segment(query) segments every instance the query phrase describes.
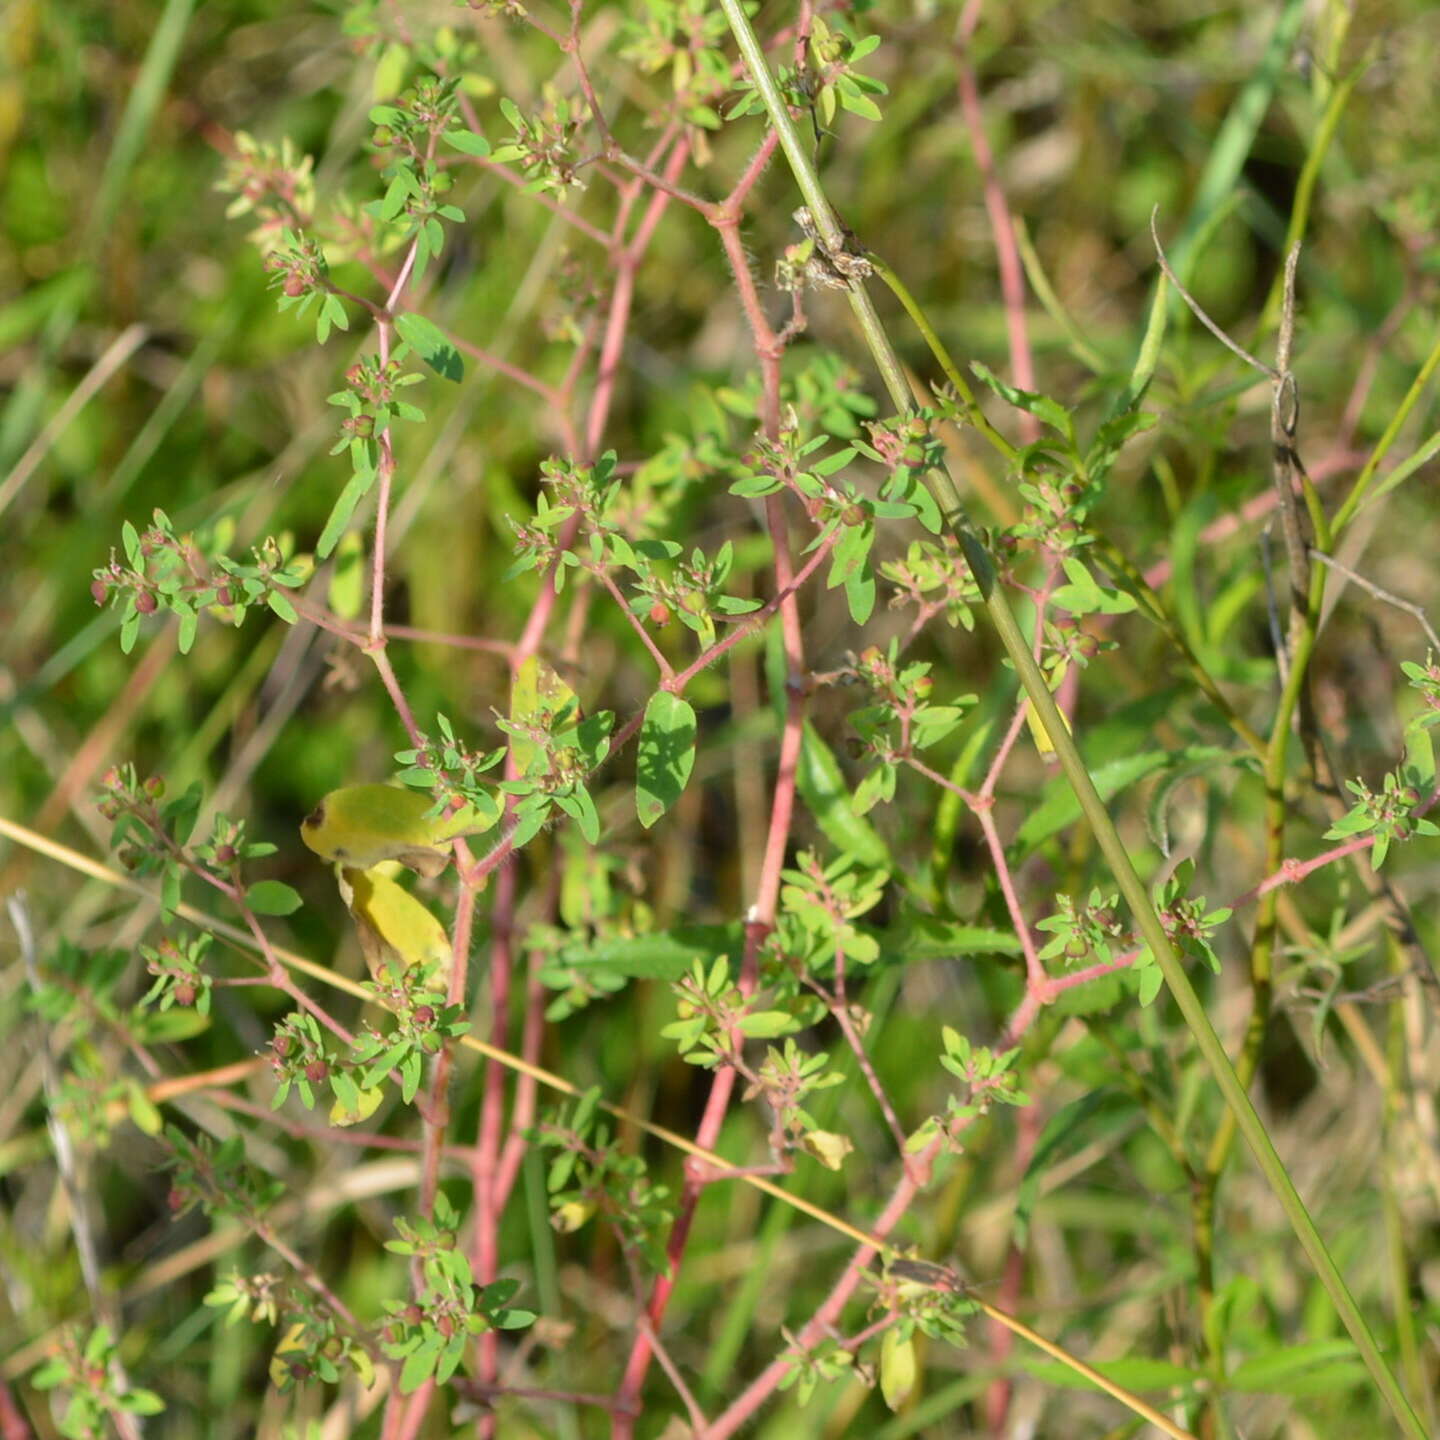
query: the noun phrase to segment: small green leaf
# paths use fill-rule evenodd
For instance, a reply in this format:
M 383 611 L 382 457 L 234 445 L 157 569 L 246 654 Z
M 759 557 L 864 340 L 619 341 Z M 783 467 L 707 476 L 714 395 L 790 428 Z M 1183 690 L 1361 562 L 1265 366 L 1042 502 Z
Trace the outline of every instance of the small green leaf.
M 377 475 L 374 470 L 358 469 L 350 478 L 333 507 L 316 547 L 317 556 L 321 559 L 328 558 L 343 535 L 357 505 L 373 486 Z
M 491 156 L 491 146 L 484 137 L 468 130 L 458 129 L 445 132 L 442 138 L 452 148 L 465 154 L 482 158 Z
M 400 335 L 421 357 L 427 365 L 444 378 L 458 383 L 463 377 L 464 366 L 458 351 L 441 329 L 425 317 L 410 312 L 396 316 L 395 325 Z
M 667 691 L 660 691 L 651 697 L 646 709 L 637 752 L 636 810 L 638 819 L 644 828 L 651 828 L 679 798 L 688 783 L 694 764 L 697 727 L 695 712 L 689 703 Z
M 298 622 L 298 614 L 289 600 L 279 590 L 270 590 L 266 596 L 267 604 L 276 615 L 287 623 L 292 625 Z
M 282 882 L 271 880 L 261 880 L 247 889 L 245 896 L 246 905 L 256 915 L 287 916 L 302 907 L 303 901 L 295 890 Z

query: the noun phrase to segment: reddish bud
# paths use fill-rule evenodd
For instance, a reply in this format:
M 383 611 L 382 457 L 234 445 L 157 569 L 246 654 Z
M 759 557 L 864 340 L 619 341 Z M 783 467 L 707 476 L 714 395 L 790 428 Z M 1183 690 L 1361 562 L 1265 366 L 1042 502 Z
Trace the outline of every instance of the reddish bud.
M 433 1024 L 436 1017 L 436 1013 L 433 1007 L 427 1004 L 423 1004 L 416 1007 L 413 1016 L 415 1023 L 425 1027 Z
M 842 510 L 841 520 L 844 525 L 851 527 L 859 526 L 864 523 L 865 515 L 863 507 L 857 503 L 851 503 Z
M 187 1199 L 186 1193 L 179 1187 L 175 1186 L 170 1189 L 167 1196 L 167 1204 L 172 1213 L 177 1212 L 183 1208 Z
M 442 1336 L 447 1339 L 451 1338 L 455 1331 L 455 1324 L 453 1318 L 448 1315 L 441 1315 L 437 1322 L 437 1328 Z
M 297 298 L 305 294 L 309 288 L 303 276 L 297 272 L 293 271 L 286 276 L 282 286 L 283 293 L 288 297 Z
M 401 1318 L 408 1324 L 413 1326 L 421 1324 L 424 1318 L 423 1311 L 417 1303 L 411 1302 L 401 1313 Z
M 357 386 L 365 379 L 365 371 L 363 363 L 357 362 L 347 369 L 344 377 L 347 384 L 353 387 Z
M 669 623 L 671 616 L 669 608 L 662 602 L 657 600 L 651 607 L 649 611 L 649 618 L 652 624 L 659 626 L 663 626 Z
M 322 1059 L 317 1058 L 306 1065 L 304 1073 L 307 1080 L 317 1083 L 324 1080 L 328 1075 L 328 1064 Z
M 97 578 L 91 583 L 90 592 L 94 601 L 97 606 L 103 606 L 109 598 L 109 588 L 105 581 Z
M 227 843 L 216 846 L 215 859 L 218 864 L 227 866 L 233 864 L 238 858 L 238 852 L 233 845 Z
M 291 1036 L 283 1034 L 275 1037 L 272 1043 L 272 1050 L 275 1055 L 282 1058 L 289 1054 L 293 1046 L 293 1041 Z
M 146 779 L 143 785 L 143 792 L 149 799 L 159 799 L 163 797 L 166 788 L 164 778 L 155 774 Z
M 154 614 L 158 607 L 158 603 L 154 595 L 148 592 L 142 592 L 137 595 L 135 603 L 137 611 L 143 615 Z
M 183 1008 L 189 1008 L 194 1005 L 197 993 L 196 986 L 188 980 L 177 985 L 173 992 L 176 1004 Z
M 228 585 L 222 585 L 217 591 L 216 599 L 218 604 L 227 607 L 234 605 L 234 597 L 232 591 Z

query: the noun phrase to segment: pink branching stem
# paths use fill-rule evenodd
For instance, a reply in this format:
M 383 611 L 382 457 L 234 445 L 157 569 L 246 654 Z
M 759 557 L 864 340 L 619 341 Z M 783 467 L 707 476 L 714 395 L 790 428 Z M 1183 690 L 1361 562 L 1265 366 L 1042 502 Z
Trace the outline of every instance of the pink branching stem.
M 521 1074 L 517 1081 L 510 1131 L 506 1138 L 494 1182 L 497 1208 L 503 1210 L 515 1183 L 528 1143 L 525 1132 L 534 1126 L 537 1111 L 538 1083 L 532 1074 Z M 532 1065 L 539 1063 L 545 1031 L 545 1004 L 547 991 L 540 978 L 544 958 L 538 952 L 530 957 L 522 1035 L 521 1057 Z
M 985 803 L 974 812 L 981 827 L 1006 907 L 1021 944 L 1026 964 L 1027 988 L 1042 988 L 1047 982 L 1046 971 L 1038 953 L 1017 892 L 994 817 L 993 804 Z
M 696 674 L 713 664 L 738 643 L 755 634 L 765 620 L 802 589 L 809 578 L 828 558 L 839 538 L 838 529 L 813 552 L 789 585 L 757 611 L 745 616 L 743 622 L 735 626 L 730 635 L 710 647 L 688 666 L 676 674 L 669 688 L 678 695 Z
M 558 408 L 558 394 L 554 389 L 526 370 L 489 352 L 460 335 L 450 335 L 446 333 L 456 347 L 464 351 L 478 362 L 536 394 L 546 406 L 554 409 Z
M 660 674 L 662 689 L 673 679 L 674 671 L 668 659 L 658 647 L 644 624 L 631 607 L 608 569 L 602 566 L 592 572 L 615 602 L 618 609 L 651 656 Z
M 991 1435 L 999 1439 L 1006 1435 L 1014 1381 L 1006 1371 L 1009 1357 L 1014 1347 L 1015 1337 L 1013 1330 L 992 1317 L 987 1319 L 991 1365 L 998 1373 L 988 1389 L 985 1400 L 986 1421 Z M 1024 1252 L 1012 1238 L 1003 1266 L 999 1292 L 995 1301 L 996 1308 L 1014 1314 L 1022 1298 L 1026 1261 Z M 1033 1102 L 1021 1109 L 1017 1119 L 1017 1140 L 1009 1165 L 1016 1176 L 1023 1176 L 1028 1168 L 1040 1135 L 1041 1122 L 1038 1104 Z
M 778 133 L 768 128 L 766 134 L 724 202 L 724 209 L 737 211 L 763 174 L 778 145 Z
M 370 646 L 378 648 L 384 644 L 383 614 L 386 561 L 386 539 L 391 487 L 395 466 L 392 434 L 388 426 L 379 438 L 378 491 L 372 563 Z M 390 317 L 403 292 L 413 268 L 419 245 L 418 237 L 413 240 L 384 307 L 385 318 L 377 326 L 379 360 L 383 368 L 390 360 L 392 324 Z
M 449 1117 L 448 1089 L 453 1066 L 454 1048 L 448 1043 L 441 1047 L 433 1066 L 424 1115 L 422 1170 L 419 1198 L 420 1213 L 427 1218 L 432 1217 L 439 1178 L 440 1164 Z M 457 1004 L 465 997 L 468 964 L 473 928 L 476 892 L 473 887 L 461 883 L 452 930 L 452 962 L 447 1004 Z
M 702 1433 L 707 1425 L 706 1417 L 685 1381 L 681 1371 L 656 1333 L 642 1320 L 642 1327 L 659 1363 L 674 1386 L 686 1408 L 692 1429 L 697 1434 Z
M 612 250 L 617 277 L 599 358 L 597 383 L 586 421 L 583 460 L 590 460 L 598 451 L 609 414 L 633 300 L 635 272 L 670 199 L 662 193 L 654 193 L 631 240 L 620 249 L 619 241 L 643 182 L 635 181 L 621 201 Z M 500 1210 L 524 1150 L 514 1150 L 508 1181 L 502 1172 L 500 1148 L 503 1134 L 505 1071 L 493 1060 L 487 1061 L 479 1132 L 471 1166 L 476 1201 L 472 1248 L 476 1277 L 481 1284 L 491 1283 L 497 1274 Z M 517 883 L 513 866 L 504 866 L 497 877 L 491 924 L 490 1000 L 492 1015 L 492 1044 L 506 1049 L 509 1032 L 510 987 L 514 961 L 513 936 Z M 515 668 L 537 651 L 556 601 L 553 572 L 544 583 L 511 659 Z M 498 1336 L 491 1331 L 479 1337 L 477 1348 L 478 1378 L 486 1384 L 497 1379 Z M 674 143 L 664 168 L 667 175 L 678 175 L 689 155 L 688 144 L 682 139 Z M 572 519 L 559 536 L 562 547 L 571 544 L 579 524 Z M 495 1434 L 493 1415 L 481 1419 L 477 1430 L 482 1436 Z M 544 998 L 533 986 L 526 994 L 534 1006 Z M 518 1127 L 512 1126 L 512 1138 L 523 1144 Z
M 494 1186 L 503 1125 L 506 1071 L 495 1059 L 487 1059 L 481 1105 L 480 1126 L 471 1166 L 475 1211 L 473 1250 L 475 1278 L 482 1286 L 493 1282 L 498 1272 L 499 1217 Z M 513 968 L 513 937 L 517 874 L 514 865 L 505 865 L 496 876 L 494 905 L 492 909 L 489 984 L 491 1019 L 490 1042 L 499 1049 L 508 1048 L 511 979 Z M 479 1337 L 477 1352 L 480 1380 L 493 1382 L 498 1372 L 498 1336 L 492 1330 Z M 493 1426 L 480 1432 L 493 1434 Z
M 844 1272 L 827 1297 L 796 1336 L 799 1346 L 811 1346 L 821 1340 L 837 1325 L 845 1306 L 877 1252 L 873 1246 L 865 1245 L 857 1248 Z M 750 1419 L 775 1391 L 791 1367 L 791 1362 L 782 1357 L 772 1362 L 696 1440 L 726 1440 Z M 903 1174 L 881 1214 L 869 1229 L 876 1239 L 885 1240 L 905 1215 L 928 1177 L 941 1143 L 938 1138 L 915 1159 L 920 1163 Z
M 583 7 L 582 0 L 569 0 L 570 24 L 568 35 L 561 43 L 561 49 L 571 56 L 581 90 L 585 97 L 595 123 L 605 144 L 609 146 L 613 144 L 612 136 L 584 59 L 580 29 Z
M 608 248 L 611 240 L 603 231 L 575 211 L 542 192 L 532 192 L 526 195 L 527 201 L 538 202 L 597 243 Z M 476 162 L 483 168 L 495 174 L 517 189 L 523 189 L 528 183 L 524 177 L 517 174 L 505 166 L 483 159 Z
M 839 1027 L 875 1099 L 902 1159 L 905 1159 L 906 1136 L 891 1102 L 873 1067 L 849 1012 L 844 983 L 844 950 L 837 952 L 836 961 L 837 973 L 835 994 L 831 996 L 822 985 L 807 975 L 802 977 L 804 983 L 825 1001 L 828 1011 Z
M 958 83 L 964 116 L 976 162 L 982 178 L 985 201 L 996 249 L 1002 296 L 1006 315 L 1012 371 L 1017 387 L 1034 391 L 1035 377 L 1025 312 L 1025 278 L 1006 198 L 997 176 L 985 129 L 974 69 L 963 57 L 959 64 Z M 1039 419 L 1025 411 L 1017 417 L 1022 443 L 1029 444 L 1040 437 Z M 962 25 L 961 53 L 966 47 L 980 8 L 977 4 L 968 6 Z
M 598 452 L 611 404 L 632 306 L 635 278 L 641 258 L 670 200 L 667 194 L 657 191 L 652 194 L 644 216 L 632 240 L 615 260 L 616 280 L 609 321 L 601 347 L 596 385 L 585 434 L 586 454 L 593 457 Z M 689 144 L 682 139 L 671 151 L 662 174 L 671 181 L 682 172 L 689 157 Z
M 365 647 L 390 698 L 412 745 L 418 747 L 421 743 L 421 733 L 410 709 L 409 705 L 388 658 L 383 634 L 376 648 L 367 642 Z
M 246 927 L 253 937 L 265 963 L 268 983 L 282 992 L 301 1010 L 313 1016 L 317 1021 L 348 1046 L 354 1046 L 354 1037 L 346 1027 L 331 1016 L 324 1006 L 307 995 L 291 978 L 289 973 L 276 955 L 268 937 L 254 914 L 245 903 L 243 893 L 236 887 L 189 858 L 184 851 L 176 848 L 175 857 L 200 879 L 225 896 L 239 909 Z
M 798 610 L 793 594 L 779 608 L 787 666 L 787 707 L 767 839 L 754 902 L 746 922 L 746 942 L 738 986 L 747 997 L 755 989 L 760 945 L 773 927 L 792 819 L 805 704 L 803 688 L 804 654 Z M 631 1440 L 638 1401 L 653 1353 L 650 1332 L 659 1333 L 678 1275 L 699 1199 L 710 1178 L 697 1167 L 688 1165 L 682 1194 L 667 1246 L 667 1271 L 654 1281 L 643 1325 L 638 1326 L 618 1395 L 620 1402 L 612 1421 L 612 1440 Z M 772 438 L 779 433 L 780 346 L 760 306 L 735 225 L 717 225 L 754 335 L 762 379 L 761 423 L 765 434 Z M 770 494 L 764 504 L 773 544 L 776 593 L 793 592 L 794 576 L 783 497 Z M 713 1150 L 733 1093 L 736 1071 L 726 1066 L 715 1074 L 696 1135 L 697 1144 Z M 744 1042 L 737 1034 L 731 1037 L 737 1047 Z

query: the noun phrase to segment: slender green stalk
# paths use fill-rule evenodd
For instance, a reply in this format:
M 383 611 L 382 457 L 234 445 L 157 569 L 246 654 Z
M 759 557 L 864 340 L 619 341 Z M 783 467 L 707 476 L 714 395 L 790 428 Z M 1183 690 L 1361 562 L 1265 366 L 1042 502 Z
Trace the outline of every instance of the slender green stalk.
M 1404 1432 L 1415 1440 L 1426 1440 L 1424 1430 L 1385 1361 L 1363 1317 L 1298 1194 L 1172 946 L 1148 894 L 1098 794 L 997 579 L 991 559 L 970 528 L 954 478 L 942 468 L 933 473 L 933 483 L 946 517 L 980 588 L 993 625 L 1054 744 L 1058 758 L 1146 944 L 1150 948 L 1205 1061 L 1372 1376 Z M 726 16 L 824 245 L 838 254 L 845 250 L 844 237 L 740 0 L 720 0 Z M 912 409 L 900 362 L 862 284 L 852 280 L 849 297 L 892 402 L 902 414 Z
M 872 252 L 867 252 L 875 272 L 894 293 L 925 340 L 934 357 L 967 410 L 969 419 L 992 446 L 1007 460 L 1013 460 L 1017 453 L 1016 448 L 995 429 L 984 415 L 973 392 L 923 311 L 893 269 Z
M 1015 220 L 1015 235 L 1017 247 L 1031 288 L 1047 312 L 1063 332 L 1075 357 L 1095 374 L 1103 376 L 1111 369 L 1104 356 L 1089 344 L 1051 284 L 1022 216 L 1016 215 Z
M 1396 440 L 1440 362 L 1440 339 L 1437 340 L 1354 483 L 1349 494 L 1337 512 L 1331 525 L 1332 538 L 1337 541 L 1366 498 L 1381 462 Z
M 1374 61 L 1373 52 L 1369 52 L 1334 89 L 1308 152 L 1297 183 L 1286 238 L 1280 253 L 1286 256 L 1305 235 L 1312 201 L 1321 166 L 1344 110 L 1359 80 Z M 1268 331 L 1279 318 L 1284 286 L 1283 266 L 1272 284 L 1256 328 L 1259 334 Z

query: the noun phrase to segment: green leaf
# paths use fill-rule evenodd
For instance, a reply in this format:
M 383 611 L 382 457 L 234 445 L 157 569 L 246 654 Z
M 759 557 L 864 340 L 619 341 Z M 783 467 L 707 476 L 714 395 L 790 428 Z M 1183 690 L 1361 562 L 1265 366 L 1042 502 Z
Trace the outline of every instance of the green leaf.
M 399 1384 L 400 1393 L 411 1394 L 431 1377 L 434 1372 L 443 1344 L 438 1335 L 433 1337 L 427 1336 L 420 1346 L 406 1358 L 402 1368 Z
M 303 902 L 299 894 L 287 885 L 275 880 L 261 880 L 248 888 L 245 894 L 246 905 L 256 915 L 287 916 L 302 907 Z
M 1101 1088 L 1092 1091 L 1060 1109 L 1046 1123 L 1018 1189 L 1014 1217 L 1014 1243 L 1022 1248 L 1026 1245 L 1029 1226 L 1044 1175 L 1059 1162 L 1089 1145 L 1101 1142 L 1134 1125 L 1138 1112 L 1136 1101 L 1119 1090 Z
M 377 473 L 370 469 L 361 469 L 353 473 L 333 507 L 316 547 L 317 556 L 321 559 L 328 558 L 343 535 L 357 505 L 373 486 Z
M 884 942 L 883 958 L 904 963 L 940 960 L 978 954 L 1016 955 L 1021 952 L 1021 944 L 1015 934 L 974 925 L 953 923 L 927 916 L 917 916 L 901 931 L 890 930 L 882 937 Z
M 808 720 L 804 723 L 804 733 L 796 780 L 797 788 L 826 839 L 841 852 L 853 856 L 863 865 L 872 869 L 892 870 L 893 866 L 888 846 L 871 824 L 855 812 L 846 780 L 833 753 Z
M 1228 1384 L 1233 1390 L 1271 1394 L 1316 1394 L 1327 1390 L 1348 1388 L 1364 1376 L 1364 1369 L 1353 1343 L 1347 1339 L 1326 1339 L 1281 1348 L 1242 1362 L 1228 1378 Z
M 1075 438 L 1073 418 L 1069 409 L 1047 396 L 1008 385 L 979 361 L 971 363 L 972 371 L 994 392 L 1015 407 L 1032 414 L 1063 436 L 1073 448 Z
M 636 804 L 637 817 L 644 828 L 650 829 L 679 798 L 688 783 L 694 764 L 697 727 L 695 712 L 685 700 L 666 691 L 654 694 L 647 705 L 638 744 L 637 759 Z
M 738 1030 L 749 1039 L 768 1039 L 794 1032 L 800 1028 L 800 1022 L 785 1011 L 755 1011 L 742 1017 L 738 1023 Z
M 1079 820 L 1081 812 L 1078 802 L 1064 777 L 1059 775 L 1047 783 L 1039 804 L 1034 806 L 1017 831 L 1013 844 L 1016 854 L 1027 854 L 1052 835 Z M 1213 756 L 1213 747 L 1192 747 L 1176 752 L 1150 751 L 1124 756 L 1091 771 L 1092 779 L 1102 800 L 1108 800 L 1146 776 L 1171 766 L 1191 764 L 1196 758 Z
M 556 955 L 556 964 L 582 972 L 601 971 L 631 979 L 675 981 L 683 977 L 697 960 L 709 963 L 718 956 L 741 954 L 744 942 L 742 927 L 738 923 L 730 926 L 694 926 L 633 936 L 615 936 L 567 945 Z
M 464 368 L 459 352 L 441 329 L 425 317 L 411 312 L 396 316 L 395 326 L 402 338 L 419 354 L 426 364 L 444 378 L 457 383 L 463 378 Z
M 491 156 L 491 146 L 484 137 L 471 131 L 463 129 L 448 130 L 442 135 L 443 140 L 452 148 L 465 154 L 482 158 Z
M 280 591 L 271 589 L 266 596 L 266 600 L 269 607 L 277 616 L 289 624 L 295 624 L 298 620 L 298 614 L 292 604 Z

